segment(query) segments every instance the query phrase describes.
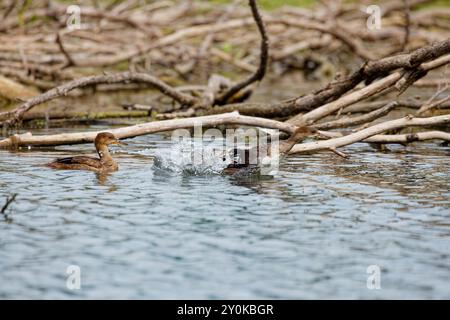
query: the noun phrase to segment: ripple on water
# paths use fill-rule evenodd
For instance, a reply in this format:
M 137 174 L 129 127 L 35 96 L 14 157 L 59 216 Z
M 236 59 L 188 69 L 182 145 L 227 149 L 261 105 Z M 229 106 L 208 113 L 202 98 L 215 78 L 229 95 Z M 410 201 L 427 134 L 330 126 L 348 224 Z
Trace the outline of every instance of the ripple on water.
M 44 151 L 35 150 L 15 153 L 0 151 L 0 199 L 17 192 L 18 198 L 4 217 L 0 217 L 0 297 L 7 298 L 304 298 L 448 298 L 450 258 L 450 178 L 449 148 L 437 148 L 431 144 L 409 147 L 392 147 L 390 153 L 375 152 L 362 143 L 345 149 L 352 157 L 346 161 L 330 153 L 293 156 L 284 160 L 277 175 L 271 179 L 234 179 L 216 174 L 224 165 L 221 160 L 186 170 L 180 155 L 183 146 L 172 146 L 164 136 L 152 135 L 132 139 L 126 149 L 113 149 L 122 169 L 112 175 L 100 176 L 90 172 L 55 171 L 36 166 L 57 157 L 92 151 L 90 146 L 63 147 Z M 72 292 L 66 288 L 66 267 L 72 264 L 80 265 L 82 272 L 82 290 Z M 368 290 L 366 269 L 370 265 L 380 265 L 382 272 L 382 290 Z

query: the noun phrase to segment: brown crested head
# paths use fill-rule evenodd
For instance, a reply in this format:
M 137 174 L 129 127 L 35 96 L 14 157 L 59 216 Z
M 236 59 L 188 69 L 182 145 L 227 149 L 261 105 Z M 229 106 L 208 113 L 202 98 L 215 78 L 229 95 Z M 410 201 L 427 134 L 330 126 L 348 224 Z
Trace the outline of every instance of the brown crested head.
M 291 141 L 296 142 L 310 135 L 314 134 L 317 130 L 314 128 L 306 126 L 299 126 L 291 135 L 288 139 L 288 141 Z
M 279 145 L 280 153 L 282 153 L 283 154 L 289 152 L 295 144 L 300 142 L 307 137 L 312 134 L 315 133 L 316 129 L 307 126 L 301 125 L 295 129 L 295 130 L 288 139 L 284 140 L 285 141 L 280 141 L 280 147 Z
M 302 134 L 307 135 L 315 133 L 317 130 L 315 128 L 308 126 L 299 126 L 294 132 L 293 134 Z
M 104 132 L 97 134 L 97 135 L 95 139 L 95 144 L 96 146 L 103 145 L 117 144 L 121 144 L 121 143 L 112 133 L 108 132 Z

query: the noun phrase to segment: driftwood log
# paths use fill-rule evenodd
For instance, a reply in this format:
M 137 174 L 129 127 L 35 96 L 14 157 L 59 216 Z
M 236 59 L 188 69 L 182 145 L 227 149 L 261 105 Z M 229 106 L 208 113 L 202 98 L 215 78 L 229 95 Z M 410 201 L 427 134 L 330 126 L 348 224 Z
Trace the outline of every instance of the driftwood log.
M 83 17 L 97 25 L 99 33 L 91 33 L 87 27 L 72 31 L 61 27 L 67 7 L 48 0 L 35 2 L 32 8 L 21 16 L 22 22 L 42 29 L 45 36 L 17 31 L 22 27 L 15 16 L 22 8 L 13 1 L 0 5 L 1 23 L 0 72 L 4 83 L 25 84 L 47 90 L 41 94 L 23 96 L 26 100 L 10 111 L 0 112 L 0 122 L 5 132 L 20 127 L 22 121 L 33 117 L 29 111 L 42 104 L 90 86 L 109 85 L 154 87 L 175 104 L 172 112 L 156 115 L 156 119 L 168 119 L 108 130 L 121 139 L 201 125 L 205 127 L 224 125 L 242 125 L 273 129 L 292 134 L 298 127 L 307 126 L 317 132 L 310 137 L 317 140 L 297 144 L 290 153 L 304 153 L 328 150 L 343 156 L 337 149 L 356 142 L 381 143 L 406 143 L 433 139 L 449 141 L 448 125 L 449 121 L 450 84 L 445 69 L 438 79 L 423 79 L 434 70 L 450 64 L 450 44 L 448 18 L 450 14 L 448 10 L 421 9 L 416 12 L 411 10 L 429 0 L 392 1 L 382 5 L 382 17 L 387 24 L 382 30 L 366 32 L 366 17 L 355 4 L 337 4 L 332 8 L 324 5 L 316 10 L 293 8 L 282 8 L 275 12 L 261 12 L 256 0 L 248 0 L 248 8 L 242 8 L 234 2 L 224 10 L 211 10 L 209 15 L 192 13 L 199 9 L 191 2 L 177 2 L 173 5 L 157 4 L 142 7 L 136 3 L 113 4 L 104 10 L 82 6 Z M 288 64 L 289 59 L 298 60 L 296 53 L 302 50 L 319 50 L 320 55 L 336 51 L 352 56 L 358 64 L 323 87 L 307 94 L 276 102 L 264 103 L 246 102 L 255 84 L 264 79 L 273 64 Z M 187 79 L 197 72 L 197 65 L 218 65 L 216 58 L 250 74 L 237 81 L 209 73 L 207 85 L 190 86 L 196 89 L 177 88 L 162 80 L 155 65 L 161 65 Z M 29 133 L 12 135 L 0 141 L 1 148 L 91 143 L 98 132 L 80 132 L 37 137 Z M 425 103 L 397 98 L 414 84 L 437 87 L 435 93 Z M 124 62 L 128 64 L 129 71 L 104 73 L 100 75 L 81 76 L 77 72 L 86 68 L 112 66 Z M 214 42 L 240 47 L 245 57 L 236 58 Z M 404 113 L 392 120 L 393 111 L 397 112 L 404 106 L 415 109 L 413 116 Z M 427 131 L 404 134 L 400 130 L 407 127 L 423 128 Z M 55 32 L 48 35 L 46 23 L 51 24 Z M 198 49 L 194 40 L 205 37 Z M 255 42 L 260 44 L 259 50 L 251 50 Z M 19 49 L 16 44 L 19 33 L 21 38 Z M 255 32 L 242 31 L 255 26 Z M 149 110 L 137 110 L 148 116 Z M 303 67 L 309 61 L 303 56 Z M 345 132 L 329 131 L 338 128 Z M 399 134 L 384 134 L 393 131 Z
M 450 123 L 450 114 L 427 118 L 414 118 L 410 116 L 378 124 L 354 133 L 344 136 L 332 138 L 328 140 L 303 143 L 294 146 L 289 153 L 306 153 L 316 151 L 328 150 L 336 152 L 336 149 L 357 142 L 404 143 L 430 139 L 436 139 L 449 141 L 450 135 L 444 132 L 430 132 L 413 135 L 404 135 L 396 138 L 389 136 L 376 136 L 381 133 L 389 130 L 415 126 L 443 125 Z M 212 127 L 220 125 L 244 125 L 275 129 L 289 133 L 293 133 L 298 127 L 288 123 L 272 120 L 239 115 L 236 111 L 227 114 L 152 122 L 115 129 L 107 130 L 120 139 L 132 138 L 141 135 L 193 127 L 197 125 L 204 127 Z M 0 141 L 0 148 L 13 148 L 35 146 L 52 146 L 72 144 L 91 143 L 99 132 L 84 132 L 80 133 L 71 133 L 41 136 L 34 136 L 30 133 L 15 135 Z M 317 132 L 323 136 L 330 136 L 329 132 Z

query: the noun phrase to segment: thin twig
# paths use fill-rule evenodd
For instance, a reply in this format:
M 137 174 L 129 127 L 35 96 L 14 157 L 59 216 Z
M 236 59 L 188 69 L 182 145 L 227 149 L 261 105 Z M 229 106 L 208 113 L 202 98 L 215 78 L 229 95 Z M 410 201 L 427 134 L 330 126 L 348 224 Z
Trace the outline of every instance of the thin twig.
M 16 5 L 16 1 L 14 0 L 12 0 L 10 4 L 8 6 L 3 15 L 3 19 L 6 19 L 14 9 Z
M 13 201 L 14 202 L 17 196 L 17 194 L 12 194 L 11 196 L 7 196 L 6 201 L 4 205 L 0 211 L 1 214 L 5 214 L 5 213 L 7 209 L 10 205 Z
M 321 123 L 314 125 L 314 128 L 322 130 L 330 130 L 330 129 L 354 126 L 372 121 L 386 115 L 396 107 L 398 106 L 398 103 L 394 101 L 389 103 L 381 108 L 360 116 L 350 117 L 345 117 L 332 121 Z
M 450 101 L 450 95 L 447 96 L 439 100 L 432 103 L 426 104 L 425 104 L 417 111 L 416 115 L 421 115 L 427 111 L 428 111 L 435 108 L 448 101 Z
M 261 44 L 260 61 L 259 66 L 255 73 L 246 79 L 237 83 L 220 96 L 215 100 L 215 104 L 221 105 L 226 103 L 230 98 L 244 88 L 255 82 L 263 79 L 265 75 L 267 67 L 268 62 L 269 50 L 269 41 L 262 17 L 261 16 L 257 5 L 256 0 L 249 0 L 249 4 L 251 8 L 253 17 L 256 23 L 261 36 Z
M 62 38 L 60 33 L 59 31 L 56 35 L 56 41 L 61 52 L 65 57 L 67 60 L 66 64 L 61 68 L 66 68 L 71 66 L 75 66 L 76 65 L 74 60 L 73 60 L 71 56 L 66 50 L 62 42 Z
M 405 20 L 404 29 L 404 35 L 402 43 L 400 50 L 400 52 L 403 52 L 406 48 L 408 44 L 410 35 L 410 26 L 411 22 L 410 15 L 410 10 L 409 1 L 407 0 L 403 0 L 404 8 L 404 16 Z

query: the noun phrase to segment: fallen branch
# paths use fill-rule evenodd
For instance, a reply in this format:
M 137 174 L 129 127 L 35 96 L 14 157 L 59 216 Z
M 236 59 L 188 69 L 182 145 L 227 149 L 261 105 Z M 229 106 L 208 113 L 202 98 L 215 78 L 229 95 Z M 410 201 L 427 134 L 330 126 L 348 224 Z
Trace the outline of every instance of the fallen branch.
M 409 1 L 407 0 L 403 0 L 404 8 L 404 18 L 405 20 L 404 25 L 404 29 L 405 31 L 404 36 L 400 50 L 400 52 L 404 51 L 408 44 L 410 35 L 410 27 L 411 23 L 410 12 Z
M 384 76 L 390 72 L 397 69 L 404 68 L 410 69 L 415 68 L 422 63 L 433 60 L 439 57 L 450 53 L 450 39 L 426 46 L 416 50 L 411 53 L 384 58 L 377 61 L 371 61 L 363 65 L 361 68 L 345 79 L 336 81 L 331 83 L 324 88 L 315 92 L 299 98 L 294 101 L 292 108 L 297 112 L 313 110 L 319 106 L 337 99 L 347 92 L 356 87 L 360 82 L 365 81 L 372 82 L 376 77 Z
M 444 103 L 448 101 L 450 101 L 450 94 L 445 97 L 437 101 L 434 101 L 438 96 L 448 90 L 449 85 L 447 83 L 443 88 L 439 89 L 417 112 L 416 115 L 421 115 L 426 112 L 438 107 Z
M 397 71 L 382 79 L 372 83 L 369 85 L 359 90 L 353 92 L 337 100 L 324 105 L 305 114 L 294 117 L 287 122 L 293 123 L 305 123 L 310 124 L 330 114 L 382 91 L 395 85 L 403 76 L 403 72 Z M 446 64 L 450 63 L 450 55 L 445 56 L 421 65 L 421 69 L 425 72 L 439 67 Z M 450 50 L 450 39 L 448 43 Z
M 13 202 L 14 202 L 17 196 L 17 194 L 12 194 L 11 196 L 7 196 L 6 201 L 1 210 L 0 211 L 1 214 L 5 214 L 5 213 L 7 209 L 11 204 Z
M 26 87 L 8 78 L 6 78 L 0 75 L 0 96 L 8 99 L 9 100 L 22 99 L 26 99 L 37 95 L 38 91 L 34 89 Z
M 370 143 L 387 144 L 399 144 L 406 145 L 406 144 L 418 141 L 435 140 L 439 140 L 450 141 L 450 133 L 439 131 L 428 131 L 424 132 L 420 132 L 407 134 L 378 134 L 370 137 L 361 141 L 362 142 Z M 341 133 L 337 132 L 326 132 L 320 131 L 321 136 L 327 136 L 330 138 L 336 138 L 346 136 Z
M 276 103 L 242 103 L 230 104 L 219 107 L 214 107 L 206 112 L 209 114 L 215 114 L 225 112 L 238 111 L 243 114 L 256 116 L 269 117 L 287 117 L 303 111 L 312 111 L 309 115 L 298 115 L 288 121 L 292 123 L 300 123 L 305 120 L 311 120 L 316 121 L 329 113 L 320 114 L 318 109 L 323 110 L 331 105 L 336 107 L 330 108 L 331 113 L 345 107 L 350 107 L 354 103 L 362 100 L 388 88 L 392 89 L 394 84 L 398 82 L 405 73 L 401 70 L 385 76 L 390 71 L 404 67 L 408 69 L 419 66 L 418 62 L 429 61 L 420 66 L 421 70 L 426 72 L 450 63 L 450 55 L 445 55 L 434 60 L 432 58 L 445 52 L 450 52 L 450 39 L 445 41 L 421 48 L 409 54 L 404 54 L 396 56 L 392 60 L 390 57 L 370 62 L 366 64 L 348 78 L 330 83 L 327 87 L 305 96 Z M 346 96 L 343 95 L 354 88 L 361 82 L 367 79 L 372 79 L 378 75 L 385 77 L 383 78 L 371 84 L 357 91 L 351 93 Z M 310 116 L 314 119 L 306 119 Z
M 63 67 L 64 68 L 66 68 L 72 66 L 76 66 L 76 64 L 72 57 L 71 56 L 67 51 L 62 41 L 62 37 L 60 32 L 57 32 L 56 35 L 56 41 L 61 52 L 65 57 L 67 61 Z
M 380 101 L 373 101 L 360 103 L 352 105 L 343 109 L 341 113 L 361 113 L 370 112 L 378 109 L 390 102 L 387 100 L 382 100 Z M 400 108 L 419 109 L 423 106 L 423 102 L 411 100 L 397 100 L 398 106 Z M 446 109 L 450 108 L 450 103 L 446 103 L 444 102 L 438 107 Z
M 293 147 L 290 153 L 300 153 L 324 150 L 329 150 L 329 149 L 342 147 L 350 144 L 362 141 L 370 137 L 389 130 L 399 129 L 404 127 L 417 126 L 440 125 L 450 123 L 450 115 L 439 116 L 426 118 L 413 118 L 412 116 L 408 116 L 398 119 L 381 123 L 351 134 L 342 137 L 321 141 L 311 142 L 299 144 Z
M 91 76 L 80 78 L 67 83 L 50 90 L 40 95 L 30 99 L 20 106 L 12 111 L 0 113 L 0 119 L 10 119 L 0 124 L 11 126 L 21 120 L 23 114 L 38 105 L 49 101 L 58 97 L 67 95 L 71 91 L 77 88 L 93 85 L 100 84 L 125 83 L 129 82 L 146 83 L 151 85 L 170 97 L 184 105 L 191 106 L 198 102 L 198 99 L 186 94 L 180 92 L 157 78 L 147 74 L 141 73 L 124 72 L 110 75 Z
M 450 101 L 450 95 L 437 101 L 428 105 L 424 105 L 423 108 L 419 109 L 417 113 L 417 115 L 420 115 L 435 108 L 440 106 L 442 104 L 448 101 Z
M 261 16 L 259 12 L 256 0 L 249 0 L 249 4 L 251 8 L 253 17 L 255 21 L 261 36 L 260 60 L 258 70 L 257 68 L 256 72 L 246 79 L 239 82 L 234 85 L 221 95 L 215 99 L 214 104 L 222 105 L 226 103 L 228 100 L 242 89 L 257 81 L 261 81 L 263 79 L 266 72 L 269 54 L 269 41 L 265 27 Z
M 292 134 L 298 126 L 273 120 L 253 117 L 243 116 L 236 112 L 224 114 L 190 118 L 151 122 L 115 129 L 107 130 L 120 139 L 130 138 L 142 135 L 168 131 L 178 129 L 191 128 L 197 125 L 201 125 L 204 127 L 212 127 L 220 125 L 243 125 L 261 127 L 275 129 Z M 30 133 L 15 135 L 0 141 L 0 148 L 5 148 L 27 146 L 51 146 L 73 144 L 79 144 L 93 142 L 96 136 L 100 131 L 95 132 L 69 133 L 52 135 L 34 136 Z
M 90 121 L 103 119 L 126 118 L 132 118 L 149 117 L 151 114 L 151 110 L 135 109 L 137 110 L 128 110 L 106 111 L 94 112 L 96 111 L 73 111 L 69 110 L 65 111 L 55 111 L 51 112 L 41 111 L 32 111 L 23 115 L 22 121 L 44 120 L 47 121 L 59 120 L 76 121 L 84 121 L 88 122 Z
M 359 40 L 360 39 L 353 38 L 343 26 L 336 23 L 330 24 L 319 23 L 311 21 L 303 21 L 298 19 L 285 18 L 271 21 L 272 22 L 278 22 L 290 26 L 306 29 L 314 30 L 329 34 L 338 40 L 342 42 L 354 53 L 366 61 L 375 59 L 372 53 L 364 48 Z
M 396 107 L 398 106 L 398 102 L 391 102 L 381 108 L 360 116 L 350 117 L 346 117 L 331 121 L 314 125 L 313 127 L 320 130 L 328 130 L 336 128 L 340 128 L 354 126 L 372 121 L 386 115 Z

